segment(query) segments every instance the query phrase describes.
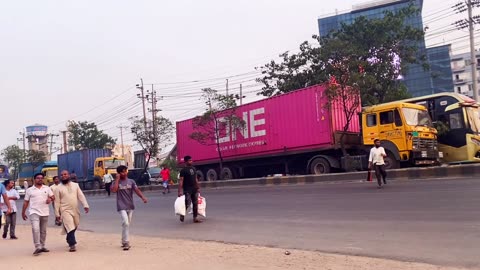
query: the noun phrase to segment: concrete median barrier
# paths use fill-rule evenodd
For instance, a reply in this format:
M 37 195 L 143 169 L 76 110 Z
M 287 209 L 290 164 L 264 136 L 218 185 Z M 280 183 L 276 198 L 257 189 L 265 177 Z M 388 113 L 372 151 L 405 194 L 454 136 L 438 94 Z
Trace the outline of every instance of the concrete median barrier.
M 213 188 L 239 187 L 246 186 L 267 186 L 290 185 L 301 185 L 326 182 L 364 181 L 367 179 L 367 171 L 360 172 L 336 173 L 324 175 L 306 175 L 294 176 L 268 177 L 245 179 L 240 179 L 223 181 L 201 182 L 201 188 L 206 189 Z M 433 167 L 399 169 L 395 170 L 388 170 L 388 180 L 416 180 L 436 178 L 447 178 L 470 177 L 480 175 L 480 164 L 470 164 L 466 165 L 457 165 Z M 159 191 L 163 190 L 163 185 L 150 185 L 146 186 L 140 186 L 141 191 Z M 90 190 L 84 191 L 85 195 L 93 196 L 94 195 L 106 195 L 106 190 Z M 178 187 L 176 184 L 169 187 L 175 193 Z

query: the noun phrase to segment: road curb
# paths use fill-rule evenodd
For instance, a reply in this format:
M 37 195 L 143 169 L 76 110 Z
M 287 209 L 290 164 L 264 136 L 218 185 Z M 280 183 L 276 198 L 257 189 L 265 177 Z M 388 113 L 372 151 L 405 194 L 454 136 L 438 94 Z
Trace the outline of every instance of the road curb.
M 201 188 L 208 189 L 231 187 L 254 186 L 269 186 L 292 185 L 301 185 L 328 182 L 359 181 L 367 179 L 367 172 L 363 171 L 361 172 L 338 173 L 323 175 L 312 175 L 290 176 L 267 177 L 208 182 L 200 182 Z M 433 167 L 400 169 L 388 171 L 388 179 L 393 180 L 417 180 L 433 178 L 445 178 L 464 177 L 480 175 L 480 164 L 469 164 L 467 165 L 457 165 Z M 164 189 L 162 185 L 139 186 L 141 191 L 160 191 Z M 103 195 L 107 194 L 105 190 L 88 190 L 83 193 L 88 196 Z M 179 185 L 170 185 L 171 190 L 176 190 Z

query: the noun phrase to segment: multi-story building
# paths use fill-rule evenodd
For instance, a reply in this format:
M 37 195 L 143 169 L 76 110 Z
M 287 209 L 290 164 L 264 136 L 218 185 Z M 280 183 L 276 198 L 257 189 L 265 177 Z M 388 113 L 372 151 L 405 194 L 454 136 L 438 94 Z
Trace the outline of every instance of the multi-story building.
M 429 71 L 431 75 L 432 81 L 433 89 L 432 93 L 449 92 L 454 92 L 454 83 L 452 78 L 451 55 L 451 44 L 427 48 L 427 55 L 430 67 Z
M 451 63 L 455 92 L 463 94 L 473 98 L 473 86 L 471 65 L 472 61 L 470 52 L 459 54 L 452 56 Z M 477 68 L 479 64 L 480 66 L 480 52 L 477 51 L 476 54 Z M 477 69 L 478 78 L 480 78 L 479 70 Z
M 323 17 L 318 20 L 319 32 L 321 37 L 328 35 L 331 31 L 339 29 L 342 23 L 352 23 L 357 18 L 361 16 L 367 17 L 368 19 L 383 18 L 385 10 L 394 12 L 409 6 L 411 2 L 421 11 L 423 7 L 423 0 L 382 0 L 354 6 L 350 12 Z M 403 80 L 409 92 L 414 96 L 428 95 L 437 92 L 432 79 L 432 75 L 429 70 L 425 70 L 423 66 L 419 64 L 410 64 Z M 405 24 L 423 30 L 423 24 L 421 15 L 421 12 L 405 20 Z M 424 39 L 418 42 L 418 51 L 419 55 L 426 55 L 427 53 Z

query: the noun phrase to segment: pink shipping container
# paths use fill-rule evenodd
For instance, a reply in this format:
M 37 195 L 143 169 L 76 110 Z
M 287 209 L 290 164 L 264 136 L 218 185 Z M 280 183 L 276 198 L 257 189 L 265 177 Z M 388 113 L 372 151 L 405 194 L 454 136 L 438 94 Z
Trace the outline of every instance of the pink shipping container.
M 220 133 L 221 148 L 225 163 L 260 158 L 276 157 L 338 148 L 335 138 L 336 133 L 343 130 L 346 120 L 342 108 L 335 105 L 328 109 L 327 98 L 324 93 L 327 85 L 318 85 L 236 107 L 236 115 L 245 121 L 245 130 L 231 130 L 224 125 Z M 177 122 L 177 147 L 179 162 L 183 162 L 183 156 L 191 155 L 196 165 L 218 164 L 217 147 L 213 141 L 207 145 L 203 145 L 189 137 L 193 130 L 192 119 Z M 348 132 L 359 133 L 361 129 L 357 113 L 350 123 Z M 358 112 L 362 111 L 359 104 Z

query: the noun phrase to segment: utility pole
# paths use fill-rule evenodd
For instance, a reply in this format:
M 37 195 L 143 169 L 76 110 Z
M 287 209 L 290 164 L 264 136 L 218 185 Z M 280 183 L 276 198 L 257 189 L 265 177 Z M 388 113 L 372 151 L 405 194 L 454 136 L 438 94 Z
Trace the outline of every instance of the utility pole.
M 144 125 L 145 131 L 147 130 L 147 126 L 146 109 L 145 101 L 148 97 L 148 95 L 145 96 L 144 93 L 144 89 L 143 80 L 141 77 L 141 82 L 140 86 L 139 84 L 136 85 L 137 89 L 139 89 L 141 93 L 142 94 L 137 94 L 137 96 L 139 99 L 140 97 L 142 101 L 143 115 Z
M 451 7 L 458 13 L 462 13 L 468 10 L 468 18 L 463 20 L 459 20 L 453 23 L 459 30 L 463 29 L 468 28 L 469 32 L 470 40 L 470 50 L 471 64 L 473 99 L 478 102 L 479 101 L 478 84 L 477 62 L 476 55 L 475 46 L 474 29 L 474 25 L 480 22 L 480 16 L 473 16 L 473 8 L 480 7 L 480 0 L 466 0 L 466 2 L 460 2 Z
M 22 135 L 22 138 L 17 138 L 17 141 L 22 141 L 23 143 L 23 161 L 27 160 L 26 159 L 26 135 L 24 131 L 19 132 L 19 134 Z
M 243 103 L 243 97 L 242 88 L 242 84 L 240 84 L 240 105 L 244 104 Z
M 227 97 L 229 93 L 229 81 L 230 80 L 226 79 L 226 93 Z
M 157 117 L 157 112 L 160 111 L 157 107 L 157 102 L 158 100 L 157 93 L 154 89 L 154 85 L 152 83 L 151 87 L 151 91 L 149 92 L 151 95 L 151 108 L 150 110 L 152 114 L 152 127 L 153 145 L 153 149 L 152 149 L 154 153 L 157 153 L 158 149 L 158 143 L 157 125 L 156 121 Z
M 478 91 L 477 70 L 477 62 L 475 49 L 474 34 L 474 21 L 472 13 L 473 13 L 472 8 L 473 10 L 473 4 L 472 0 L 468 0 L 467 6 L 468 8 L 468 18 L 469 26 L 470 44 L 471 66 L 472 74 L 472 78 L 473 84 L 472 82 L 473 94 L 473 99 L 478 102 L 479 101 L 478 96 Z
M 124 146 L 123 133 L 123 129 L 129 128 L 126 126 L 121 126 L 121 125 L 117 127 L 120 129 L 121 141 L 122 153 L 122 157 L 125 158 Z
M 51 160 L 53 152 L 53 139 L 54 137 L 58 137 L 60 135 L 56 134 L 52 134 L 54 133 L 47 135 L 50 136 L 50 144 L 49 159 Z
M 66 153 L 68 152 L 67 137 L 67 131 L 62 131 L 63 139 L 63 151 L 61 152 Z

